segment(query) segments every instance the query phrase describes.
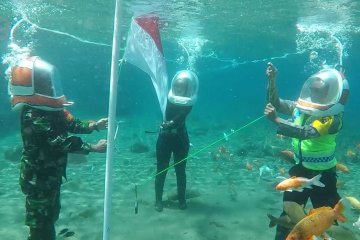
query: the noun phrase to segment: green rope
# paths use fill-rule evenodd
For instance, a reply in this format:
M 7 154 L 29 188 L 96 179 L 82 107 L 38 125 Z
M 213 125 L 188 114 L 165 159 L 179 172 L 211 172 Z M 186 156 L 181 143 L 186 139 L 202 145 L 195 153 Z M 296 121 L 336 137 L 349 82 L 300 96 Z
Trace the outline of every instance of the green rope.
M 148 182 L 157 176 L 167 171 L 171 168 L 192 157 L 194 157 L 198 155 L 198 154 L 211 147 L 224 140 L 242 130 L 257 122 L 266 116 L 264 115 L 263 115 L 248 123 L 227 135 L 222 138 L 217 140 L 210 144 L 204 147 L 192 154 L 190 154 L 185 158 L 178 162 L 173 164 L 159 172 L 155 174 L 156 173 L 151 174 L 151 176 L 140 185 L 142 185 Z

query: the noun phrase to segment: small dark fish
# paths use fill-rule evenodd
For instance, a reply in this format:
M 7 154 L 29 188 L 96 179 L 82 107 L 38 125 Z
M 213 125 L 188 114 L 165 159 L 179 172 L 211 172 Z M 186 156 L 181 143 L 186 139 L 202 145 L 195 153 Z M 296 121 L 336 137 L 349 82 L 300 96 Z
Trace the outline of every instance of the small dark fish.
M 61 230 L 58 234 L 59 235 L 61 235 L 66 233 L 70 230 L 67 228 L 65 228 Z
M 69 231 L 67 232 L 62 236 L 66 238 L 68 237 L 72 237 L 71 236 L 75 235 L 75 232 L 71 231 Z
M 222 224 L 215 221 L 210 221 L 209 224 L 214 226 L 218 228 L 226 228 L 225 225 Z
M 136 201 L 135 204 L 135 214 L 138 214 L 138 201 Z

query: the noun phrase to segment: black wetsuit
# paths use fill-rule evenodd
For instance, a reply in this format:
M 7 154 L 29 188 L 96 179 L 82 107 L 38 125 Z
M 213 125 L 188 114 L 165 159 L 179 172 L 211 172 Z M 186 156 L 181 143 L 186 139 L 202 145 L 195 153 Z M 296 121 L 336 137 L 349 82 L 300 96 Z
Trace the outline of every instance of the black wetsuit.
M 161 129 L 158 138 L 156 147 L 157 165 L 157 171 L 158 173 L 169 167 L 170 157 L 173 153 L 177 182 L 177 186 L 179 201 L 185 203 L 186 179 L 186 174 L 185 170 L 186 166 L 186 160 L 180 161 L 184 159 L 188 156 L 189 148 L 189 140 L 185 123 L 186 117 L 190 112 L 192 108 L 191 106 L 186 106 L 176 105 L 168 101 L 165 114 L 166 114 L 166 121 L 174 121 L 174 124 L 170 127 L 165 129 Z M 155 185 L 156 201 L 162 201 L 162 197 L 163 191 L 167 170 L 164 171 L 164 172 L 156 176 Z

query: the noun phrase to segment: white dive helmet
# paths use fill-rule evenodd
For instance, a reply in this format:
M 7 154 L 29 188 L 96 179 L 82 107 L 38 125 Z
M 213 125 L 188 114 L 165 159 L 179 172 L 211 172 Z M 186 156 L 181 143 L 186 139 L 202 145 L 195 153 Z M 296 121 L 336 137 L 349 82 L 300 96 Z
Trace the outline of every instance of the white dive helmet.
M 44 110 L 56 111 L 64 108 L 68 103 L 62 91 L 60 79 L 57 69 L 49 63 L 36 56 L 22 59 L 11 68 L 11 75 L 9 81 L 8 88 L 11 99 L 12 108 L 15 109 L 19 108 L 25 105 Z
M 197 75 L 193 72 L 189 70 L 181 70 L 183 71 L 178 71 L 172 79 L 171 88 L 168 95 L 168 100 L 172 103 L 177 105 L 190 106 L 194 105 L 197 99 L 198 87 L 199 84 Z
M 316 117 L 330 116 L 338 114 L 344 111 L 344 106 L 347 100 L 349 92 L 349 86 L 347 81 L 344 77 L 342 73 L 335 69 L 330 68 L 328 69 L 324 69 L 313 75 L 308 78 L 304 84 L 301 91 L 300 96 L 297 102 L 297 107 L 300 111 L 310 115 Z

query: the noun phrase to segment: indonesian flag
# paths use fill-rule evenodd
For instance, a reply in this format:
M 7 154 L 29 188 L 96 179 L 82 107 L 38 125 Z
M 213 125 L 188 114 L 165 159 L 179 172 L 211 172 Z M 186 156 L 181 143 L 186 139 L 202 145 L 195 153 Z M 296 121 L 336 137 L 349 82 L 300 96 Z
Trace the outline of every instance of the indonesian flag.
M 142 15 L 137 17 L 133 17 L 130 28 L 124 55 L 124 59 L 144 71 L 150 76 L 158 98 L 158 99 L 165 120 L 165 112 L 167 100 L 168 84 L 168 80 L 165 60 L 162 47 L 161 40 L 158 28 L 158 17 L 153 15 Z

